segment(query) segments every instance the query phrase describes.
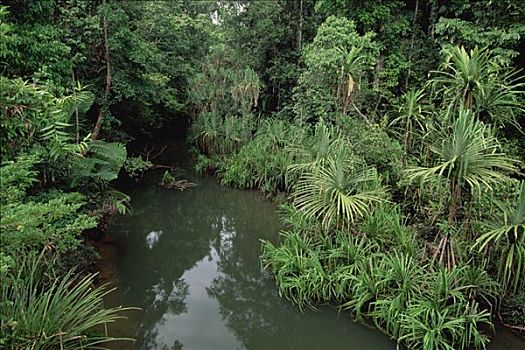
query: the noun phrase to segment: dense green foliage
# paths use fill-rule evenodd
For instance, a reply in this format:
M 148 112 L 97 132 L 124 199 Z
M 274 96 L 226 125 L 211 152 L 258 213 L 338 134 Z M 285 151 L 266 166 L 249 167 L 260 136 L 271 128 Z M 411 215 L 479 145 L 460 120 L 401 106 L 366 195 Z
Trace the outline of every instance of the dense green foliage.
M 263 242 L 263 263 L 275 275 L 280 294 L 302 307 L 331 302 L 355 318 L 370 323 L 409 348 L 438 349 L 485 348 L 497 317 L 523 329 L 525 276 L 525 118 L 524 52 L 521 38 L 525 35 L 525 7 L 517 0 L 400 1 L 285 0 L 267 1 L 135 1 L 19 0 L 0 6 L 0 105 L 1 219 L 0 264 L 2 295 L 0 346 L 10 348 L 83 348 L 106 342 L 97 327 L 115 319 L 117 310 L 101 310 L 102 289 L 92 289 L 93 276 L 69 271 L 56 261 L 80 248 L 86 231 L 104 228 L 110 214 L 129 211 L 129 197 L 111 187 L 123 169 L 137 182 L 154 165 L 149 152 L 128 157 L 128 145 L 147 143 L 147 136 L 169 135 L 178 117 L 190 120 L 189 141 L 195 145 L 197 171 L 215 173 L 224 184 L 242 188 L 257 188 L 271 194 L 281 194 L 284 229 L 279 245 Z M 44 314 L 60 312 L 67 307 L 70 318 L 44 320 Z M 167 171 L 163 184 L 169 187 L 179 182 Z
M 485 2 L 459 1 L 448 7 L 435 2 L 392 2 L 316 1 L 311 12 L 312 2 L 301 1 L 287 13 L 301 20 L 304 26 L 291 29 L 277 20 L 265 4 L 249 3 L 241 7 L 223 5 L 222 57 L 208 56 L 216 67 L 250 67 L 260 76 L 260 101 L 279 100 L 275 105 L 250 103 L 235 112 L 233 81 L 209 79 L 197 85 L 200 91 L 221 90 L 207 100 L 213 108 L 191 99 L 196 114 L 191 128 L 198 147 L 197 170 L 215 172 L 224 183 L 242 188 L 258 188 L 273 194 L 282 192 L 284 229 L 279 245 L 263 242 L 263 265 L 274 272 L 280 294 L 302 307 L 326 303 L 336 304 L 356 318 L 372 324 L 409 348 L 440 349 L 486 348 L 495 317 L 501 313 L 505 321 L 523 327 L 515 313 L 510 318 L 507 303 L 519 304 L 521 290 L 525 289 L 523 193 L 523 138 L 525 95 L 518 40 L 524 29 L 521 21 L 509 18 L 507 10 L 523 20 L 525 14 L 517 2 L 509 1 L 491 5 Z M 281 77 L 267 73 L 275 68 L 274 61 L 263 63 L 268 44 L 290 78 L 283 90 Z M 285 48 L 260 40 L 260 30 L 266 30 L 271 41 L 281 37 L 280 43 L 301 41 L 300 45 Z M 256 38 L 239 42 L 237 34 L 251 30 Z M 481 13 L 489 8 L 503 13 L 489 18 Z M 202 65 L 206 73 L 211 65 Z M 272 20 L 276 28 L 267 27 Z M 249 54 L 258 53 L 255 60 Z
M 87 3 L 78 3 L 74 8 L 58 7 L 52 1 L 0 8 L 2 35 L 2 76 L 0 80 L 1 129 L 0 136 L 1 216 L 0 265 L 2 286 L 0 344 L 9 349 L 37 348 L 42 349 L 91 347 L 112 340 L 103 334 L 103 325 L 117 318 L 118 309 L 103 310 L 102 298 L 108 291 L 105 287 L 93 288 L 95 276 L 79 269 L 68 271 L 67 265 L 61 262 L 66 255 L 75 256 L 83 241 L 83 232 L 97 228 L 112 212 L 128 212 L 128 196 L 110 187 L 110 182 L 117 178 L 127 156 L 126 147 L 121 143 L 92 138 L 88 114 L 96 106 L 98 97 L 94 88 L 88 88 L 77 80 L 74 66 L 86 59 L 80 53 L 88 42 L 82 42 L 82 38 L 74 38 L 67 32 L 73 24 L 68 22 L 78 15 L 77 11 L 84 11 Z M 94 16 L 95 23 L 80 20 L 74 24 L 99 30 Z M 52 22 L 53 18 L 45 15 L 50 11 L 61 17 L 60 21 Z
M 75 277 L 75 271 L 69 271 L 63 276 L 54 276 L 53 260 L 46 259 L 42 256 L 29 255 L 23 258 L 18 257 L 8 273 L 3 276 L 1 294 L 3 302 L 2 309 L 2 343 L 12 349 L 22 349 L 33 348 L 43 349 L 66 348 L 90 348 L 106 342 L 113 339 L 103 336 L 93 335 L 93 330 L 122 317 L 118 315 L 123 308 L 103 309 L 103 297 L 111 291 L 103 286 L 93 288 L 95 275 L 89 275 L 82 277 Z

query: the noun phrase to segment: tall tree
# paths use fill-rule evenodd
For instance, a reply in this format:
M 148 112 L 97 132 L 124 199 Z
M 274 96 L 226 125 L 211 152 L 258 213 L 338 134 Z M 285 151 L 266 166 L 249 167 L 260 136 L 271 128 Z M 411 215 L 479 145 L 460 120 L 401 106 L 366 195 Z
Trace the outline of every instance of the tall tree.
M 91 134 L 91 138 L 95 140 L 99 137 L 105 113 L 107 113 L 109 107 L 108 105 L 109 97 L 111 90 L 111 75 L 110 52 L 109 44 L 108 27 L 108 22 L 106 14 L 103 13 L 106 9 L 106 0 L 103 0 L 102 16 L 101 22 L 102 22 L 103 39 L 104 45 L 104 50 L 105 72 L 106 70 L 105 79 L 105 85 L 103 99 L 100 107 L 98 113 L 95 125 Z

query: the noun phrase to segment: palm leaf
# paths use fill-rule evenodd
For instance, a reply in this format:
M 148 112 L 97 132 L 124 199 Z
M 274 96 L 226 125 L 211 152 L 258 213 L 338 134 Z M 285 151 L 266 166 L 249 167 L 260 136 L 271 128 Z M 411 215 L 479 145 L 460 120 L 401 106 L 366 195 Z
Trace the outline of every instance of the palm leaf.
M 357 170 L 347 164 L 343 157 L 330 158 L 324 163 L 304 172 L 293 191 L 294 205 L 308 217 L 320 220 L 325 228 L 340 225 L 348 226 L 366 214 L 374 203 L 378 203 L 384 200 L 384 192 L 379 183 L 379 179 L 375 169 L 366 167 Z

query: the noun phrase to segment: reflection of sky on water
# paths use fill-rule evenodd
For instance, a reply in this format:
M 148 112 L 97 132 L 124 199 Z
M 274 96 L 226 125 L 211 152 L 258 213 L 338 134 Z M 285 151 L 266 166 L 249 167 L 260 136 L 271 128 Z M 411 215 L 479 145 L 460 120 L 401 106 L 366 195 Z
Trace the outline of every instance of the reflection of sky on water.
M 145 238 L 147 246 L 151 249 L 159 242 L 160 238 L 163 233 L 163 231 L 151 231 Z
M 177 314 L 170 312 L 163 315 L 164 322 L 160 323 L 158 327 L 158 334 L 165 334 L 165 344 L 172 344 L 177 341 L 183 344 L 191 344 L 192 349 L 208 349 L 211 343 L 226 349 L 237 349 L 242 348 L 242 344 L 232 332 L 226 326 L 220 313 L 220 303 L 214 298 L 210 298 L 207 289 L 221 272 L 218 269 L 219 256 L 215 248 L 210 247 L 209 255 L 201 260 L 191 269 L 186 271 L 181 278 L 189 285 L 188 295 L 185 299 L 186 309 L 184 313 Z M 220 219 L 220 225 L 212 225 L 215 229 L 219 229 L 220 244 L 221 250 L 231 248 L 231 238 L 235 235 L 235 231 L 227 231 L 227 217 L 223 216 Z
M 222 349 L 233 349 L 242 348 L 242 345 L 224 323 L 219 311 L 219 304 L 217 300 L 209 297 L 206 289 L 212 282 L 218 273 L 216 261 L 218 257 L 216 251 L 212 248 L 210 255 L 212 259 L 206 258 L 197 263 L 195 267 L 190 270 L 185 272 L 182 277 L 186 283 L 190 286 L 188 295 L 185 300 L 186 308 L 186 312 L 179 314 L 168 312 L 162 316 L 164 322 L 158 323 L 157 328 L 158 333 L 163 335 L 163 343 L 168 344 L 172 344 L 177 341 L 183 344 L 192 344 L 187 348 L 200 349 L 205 349 L 210 348 L 210 344 L 214 344 Z

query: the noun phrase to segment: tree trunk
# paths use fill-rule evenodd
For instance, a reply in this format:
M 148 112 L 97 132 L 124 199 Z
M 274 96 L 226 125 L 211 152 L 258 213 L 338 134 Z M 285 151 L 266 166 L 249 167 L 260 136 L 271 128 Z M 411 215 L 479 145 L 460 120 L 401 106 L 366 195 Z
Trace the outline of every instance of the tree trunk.
M 384 67 L 385 53 L 380 49 L 375 68 L 374 81 L 373 86 L 376 91 L 378 97 L 375 105 L 374 114 L 378 109 L 382 98 L 382 94 L 380 93 L 381 81 L 381 73 Z M 384 26 L 385 25 L 381 24 L 378 30 L 378 35 L 379 37 L 383 36 L 384 32 Z
M 384 61 L 385 57 L 383 53 L 381 52 L 380 51 L 375 67 L 374 87 L 374 88 L 379 91 L 381 82 L 380 74 L 383 69 Z
M 411 128 L 409 123 L 407 122 L 405 129 L 404 138 L 404 143 L 407 154 L 410 148 L 410 132 Z
M 448 221 L 450 225 L 454 224 L 456 220 L 457 209 L 461 203 L 461 187 L 454 178 L 451 179 L 450 188 L 450 201 L 449 210 Z
M 297 40 L 297 48 L 300 53 L 302 46 L 302 36 L 303 16 L 303 0 L 300 0 L 299 9 L 299 19 L 298 23 Z
M 79 107 L 75 108 L 75 112 L 76 132 L 76 143 L 78 144 L 80 140 L 79 127 L 79 113 L 78 108 Z M 76 96 L 76 87 L 77 87 L 75 75 L 73 66 L 71 70 L 71 71 L 73 87 L 73 95 Z
M 104 51 L 106 67 L 106 77 L 104 95 L 103 101 L 101 106 L 100 106 L 95 126 L 91 134 L 91 139 L 95 140 L 99 137 L 103 120 L 105 114 L 108 110 L 108 102 L 109 96 L 111 89 L 111 79 L 110 58 L 108 38 L 108 29 L 107 16 L 103 15 L 103 23 L 104 45 Z M 103 0 L 103 5 L 105 5 L 107 1 Z
M 412 22 L 413 29 L 409 53 L 408 62 L 409 66 L 407 74 L 405 78 L 405 90 L 409 89 L 408 88 L 411 69 L 412 61 L 412 57 L 414 48 L 414 44 L 416 36 L 416 29 L 415 31 L 416 26 L 419 8 L 419 0 L 416 0 L 414 13 L 413 24 Z

